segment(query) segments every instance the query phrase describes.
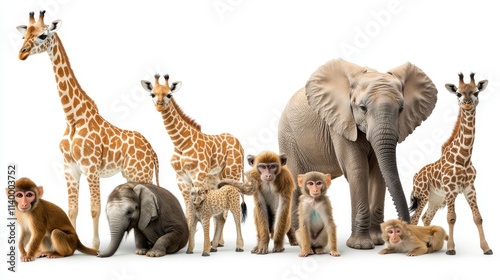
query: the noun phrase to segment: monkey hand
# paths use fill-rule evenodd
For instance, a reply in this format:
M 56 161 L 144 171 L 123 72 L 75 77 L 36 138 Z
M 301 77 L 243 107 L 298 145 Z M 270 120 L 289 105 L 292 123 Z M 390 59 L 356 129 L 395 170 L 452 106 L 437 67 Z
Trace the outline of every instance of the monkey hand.
M 21 256 L 21 261 L 24 262 L 30 262 L 35 260 L 35 257 L 33 256 L 32 256 L 25 255 Z
M 338 251 L 334 250 L 331 250 L 330 253 L 331 256 L 337 257 L 341 255 Z
M 268 247 L 266 246 L 258 246 L 254 247 L 254 249 L 252 249 L 251 253 L 258 254 L 267 254 L 268 252 Z
M 301 250 L 299 254 L 299 257 L 306 257 L 310 255 L 312 255 L 315 253 L 311 250 Z

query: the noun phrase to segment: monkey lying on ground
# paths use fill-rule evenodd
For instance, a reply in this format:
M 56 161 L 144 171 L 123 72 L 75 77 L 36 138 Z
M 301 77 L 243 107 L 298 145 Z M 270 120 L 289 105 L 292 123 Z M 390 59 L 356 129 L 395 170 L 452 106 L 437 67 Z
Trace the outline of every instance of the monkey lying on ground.
M 422 226 L 407 224 L 406 222 L 396 219 L 389 220 L 381 224 L 383 238 L 386 243 L 387 247 L 379 252 L 379 254 L 400 253 L 407 253 L 408 256 L 416 256 L 441 250 L 444 244 L 444 240 L 448 240 L 448 236 L 443 228 L 439 226 Z
M 312 254 L 322 254 L 326 253 L 325 246 L 329 246 L 331 256 L 341 256 L 337 249 L 336 226 L 334 222 L 331 203 L 326 193 L 331 184 L 331 175 L 313 171 L 305 174 L 298 175 L 298 184 L 301 190 L 302 194 L 299 199 L 298 213 L 299 223 L 299 229 L 295 232 L 301 248 L 299 257 L 306 257 Z
M 19 249 L 21 256 L 21 262 L 27 262 L 34 261 L 36 257 L 58 258 L 73 255 L 75 250 L 91 255 L 97 255 L 99 251 L 84 246 L 80 241 L 74 228 L 65 212 L 58 206 L 48 201 L 41 199 L 43 192 L 43 187 L 37 187 L 33 181 L 27 178 L 20 178 L 15 182 L 14 191 L 15 215 L 20 226 Z M 7 188 L 6 191 L 8 197 L 12 196 L 12 191 Z

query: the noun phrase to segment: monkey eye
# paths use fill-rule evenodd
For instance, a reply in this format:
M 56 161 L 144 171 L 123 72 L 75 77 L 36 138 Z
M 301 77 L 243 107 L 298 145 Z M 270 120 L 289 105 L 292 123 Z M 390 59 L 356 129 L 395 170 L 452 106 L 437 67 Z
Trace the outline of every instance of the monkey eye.
M 397 228 L 396 231 L 397 234 L 400 234 L 401 233 L 401 229 Z
M 15 195 L 16 197 L 21 198 L 25 195 L 21 192 L 16 192 Z
M 391 229 L 387 230 L 388 234 L 392 234 L 395 232 Z
M 32 192 L 26 192 L 25 196 L 26 194 L 26 197 L 33 197 L 34 195 L 34 193 Z

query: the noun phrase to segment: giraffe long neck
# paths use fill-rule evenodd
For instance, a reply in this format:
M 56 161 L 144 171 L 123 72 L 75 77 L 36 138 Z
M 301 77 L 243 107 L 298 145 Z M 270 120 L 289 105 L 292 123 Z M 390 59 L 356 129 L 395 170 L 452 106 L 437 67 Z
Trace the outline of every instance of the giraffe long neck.
M 199 137 L 200 130 L 198 125 L 188 118 L 180 109 L 173 98 L 171 98 L 168 105 L 162 112 L 162 118 L 166 129 L 176 149 L 183 151 L 188 149 L 192 147 L 192 144 L 195 139 Z
M 71 67 L 68 57 L 61 41 L 56 32 L 55 34 L 54 32 L 52 40 L 53 40 L 52 47 L 47 51 L 52 63 L 60 98 L 64 112 L 66 116 L 66 120 L 69 125 L 72 125 L 81 120 L 87 119 L 92 115 L 98 114 L 98 109 L 95 103 L 85 92 L 81 87 Z
M 466 163 L 471 159 L 472 153 L 475 136 L 475 109 L 469 110 L 460 109 L 459 118 L 457 121 L 459 122 L 456 133 L 453 140 L 450 144 L 450 149 L 457 152 L 453 152 L 455 157 L 455 161 Z

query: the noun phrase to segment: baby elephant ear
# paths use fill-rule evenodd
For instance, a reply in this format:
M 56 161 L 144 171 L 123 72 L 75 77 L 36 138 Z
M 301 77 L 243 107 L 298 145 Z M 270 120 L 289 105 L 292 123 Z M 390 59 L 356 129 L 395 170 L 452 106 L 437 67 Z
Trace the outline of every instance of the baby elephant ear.
M 139 196 L 140 204 L 140 216 L 138 225 L 139 229 L 143 230 L 149 223 L 151 221 L 155 220 L 158 216 L 158 204 L 156 195 L 148 188 L 144 185 L 138 183 L 133 189 L 135 193 Z
M 335 59 L 329 61 L 320 67 L 312 74 L 305 87 L 305 93 L 309 104 L 313 111 L 317 113 L 328 125 L 333 131 L 352 141 L 357 140 L 357 127 L 351 109 L 350 94 L 352 83 L 358 75 L 367 69 L 342 59 Z
M 398 142 L 401 143 L 407 136 L 413 132 L 415 128 L 421 124 L 430 115 L 434 108 L 437 100 L 437 90 L 431 79 L 420 69 L 411 63 L 408 62 L 404 64 L 388 71 L 388 73 L 397 77 L 401 82 L 403 86 L 403 91 L 404 105 L 398 120 L 398 132 L 399 130 Z

